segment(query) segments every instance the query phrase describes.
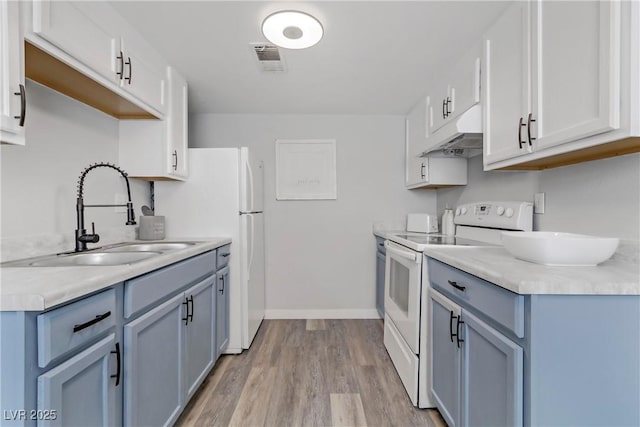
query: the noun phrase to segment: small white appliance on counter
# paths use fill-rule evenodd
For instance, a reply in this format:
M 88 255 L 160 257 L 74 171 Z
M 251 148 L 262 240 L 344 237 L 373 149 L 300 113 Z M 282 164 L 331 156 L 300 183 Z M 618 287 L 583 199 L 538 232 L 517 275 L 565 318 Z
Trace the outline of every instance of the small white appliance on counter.
M 407 216 L 406 232 L 433 233 L 438 233 L 438 220 L 436 215 L 421 213 L 409 213 Z
M 481 202 L 457 206 L 453 222 L 457 225 L 455 235 L 402 233 L 388 235 L 388 239 L 385 243 L 386 253 L 384 300 L 385 319 L 384 326 L 384 344 L 413 404 L 421 408 L 436 407 L 430 392 L 431 375 L 430 371 L 428 322 L 429 316 L 428 308 L 429 288 L 427 265 L 422 252 L 430 245 L 471 246 L 483 246 L 500 245 L 501 230 L 532 231 L 533 205 L 527 202 Z
M 155 197 L 156 213 L 166 216 L 166 234 L 171 238 L 228 237 L 232 239 L 230 265 L 230 337 L 226 353 L 239 353 L 250 346 L 264 317 L 265 309 L 265 261 L 263 195 L 263 162 L 253 159 L 247 147 L 237 148 L 203 148 L 189 149 L 190 176 L 187 182 L 156 182 L 155 187 Z

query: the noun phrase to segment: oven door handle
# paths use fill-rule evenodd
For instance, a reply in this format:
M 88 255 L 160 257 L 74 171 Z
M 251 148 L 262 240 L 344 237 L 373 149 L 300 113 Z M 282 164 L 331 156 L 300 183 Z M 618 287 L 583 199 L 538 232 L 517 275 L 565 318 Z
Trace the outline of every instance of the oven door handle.
M 400 257 L 404 258 L 417 263 L 419 262 L 418 254 L 413 251 L 400 249 L 395 245 L 386 240 L 385 245 L 387 250 L 387 254 L 391 253 L 391 255 L 396 255 Z

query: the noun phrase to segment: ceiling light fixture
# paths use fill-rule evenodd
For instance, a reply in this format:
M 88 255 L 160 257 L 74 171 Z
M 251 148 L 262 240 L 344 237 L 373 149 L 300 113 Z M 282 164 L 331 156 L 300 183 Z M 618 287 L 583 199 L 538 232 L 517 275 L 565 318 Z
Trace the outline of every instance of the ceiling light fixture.
M 307 13 L 296 11 L 280 11 L 270 15 L 262 22 L 262 32 L 267 39 L 274 44 L 280 47 L 290 49 L 302 49 L 310 47 L 318 43 L 321 39 L 323 35 L 323 27 L 317 19 Z

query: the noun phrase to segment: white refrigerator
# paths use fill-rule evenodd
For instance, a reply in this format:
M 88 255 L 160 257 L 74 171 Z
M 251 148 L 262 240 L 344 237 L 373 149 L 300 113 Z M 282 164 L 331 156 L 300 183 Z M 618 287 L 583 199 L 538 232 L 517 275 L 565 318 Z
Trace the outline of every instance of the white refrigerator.
M 249 347 L 264 317 L 265 309 L 265 262 L 263 196 L 263 162 L 253 158 L 247 147 L 237 148 L 201 148 L 189 149 L 189 179 L 185 182 L 171 182 L 163 181 L 155 183 L 155 215 L 165 215 L 166 235 L 168 239 L 179 239 L 215 237 L 228 237 L 232 239 L 230 262 L 230 338 L 226 353 L 238 353 Z

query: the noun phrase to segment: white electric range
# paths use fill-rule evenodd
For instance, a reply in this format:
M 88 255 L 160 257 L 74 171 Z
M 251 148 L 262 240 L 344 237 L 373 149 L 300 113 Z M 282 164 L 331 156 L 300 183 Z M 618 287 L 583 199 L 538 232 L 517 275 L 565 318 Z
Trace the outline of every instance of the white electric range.
M 456 228 L 455 236 L 436 234 L 412 233 L 389 234 L 385 243 L 386 251 L 384 303 L 385 311 L 384 344 L 413 404 L 421 408 L 436 407 L 430 395 L 429 349 L 428 322 L 428 303 L 429 284 L 427 266 L 422 253 L 429 245 L 441 245 L 467 247 L 500 245 L 502 230 L 532 231 L 533 203 L 509 201 L 505 202 L 483 202 L 461 205 L 455 210 L 454 221 Z

